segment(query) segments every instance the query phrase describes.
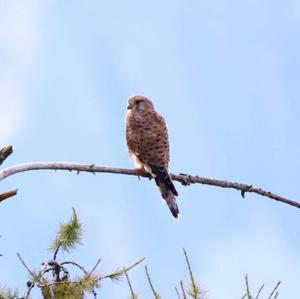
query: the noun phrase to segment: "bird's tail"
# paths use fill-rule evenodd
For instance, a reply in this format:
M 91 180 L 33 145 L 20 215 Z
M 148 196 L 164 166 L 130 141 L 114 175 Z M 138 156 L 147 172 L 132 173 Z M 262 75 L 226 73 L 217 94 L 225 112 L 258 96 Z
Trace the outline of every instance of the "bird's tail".
M 152 165 L 150 165 L 152 171 L 155 175 L 155 181 L 159 189 L 162 196 L 166 202 L 174 218 L 178 218 L 179 214 L 179 210 L 177 204 L 175 196 L 178 196 L 178 193 L 170 177 L 166 168 L 164 167 L 160 167 Z

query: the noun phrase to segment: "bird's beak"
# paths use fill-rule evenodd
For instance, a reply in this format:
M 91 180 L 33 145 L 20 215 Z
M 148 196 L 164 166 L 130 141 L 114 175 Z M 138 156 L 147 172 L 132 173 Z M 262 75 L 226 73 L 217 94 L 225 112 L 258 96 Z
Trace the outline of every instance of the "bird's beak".
M 132 104 L 128 104 L 127 109 L 128 110 L 132 108 Z

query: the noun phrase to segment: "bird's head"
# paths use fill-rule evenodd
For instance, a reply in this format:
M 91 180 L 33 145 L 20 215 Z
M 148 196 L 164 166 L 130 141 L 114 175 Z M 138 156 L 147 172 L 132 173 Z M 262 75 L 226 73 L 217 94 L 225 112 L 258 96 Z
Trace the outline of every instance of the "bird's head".
M 151 101 L 147 98 L 143 96 L 139 95 L 134 95 L 136 96 L 131 96 L 128 101 L 128 105 L 127 109 L 133 111 L 133 112 L 146 111 L 154 110 L 154 107 Z

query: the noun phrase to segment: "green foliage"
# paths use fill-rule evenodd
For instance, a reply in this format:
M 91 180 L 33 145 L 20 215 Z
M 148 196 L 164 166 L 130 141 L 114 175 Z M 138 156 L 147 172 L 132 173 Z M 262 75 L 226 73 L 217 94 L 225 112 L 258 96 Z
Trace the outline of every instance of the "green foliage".
M 83 299 L 84 297 L 84 290 L 80 284 L 74 284 L 62 283 L 64 284 L 60 284 L 44 287 L 41 288 L 43 297 L 45 299 L 54 299 L 52 298 L 61 299 Z
M 1 288 L 0 289 L 0 299 L 18 299 L 19 297 L 18 291 L 17 290 L 13 290 L 9 288 L 3 287 Z
M 32 270 L 31 271 L 30 275 L 31 279 L 31 282 L 34 283 L 39 283 L 41 281 L 42 277 L 41 278 L 41 273 L 40 271 Z
M 124 279 L 125 272 L 124 269 L 117 269 L 113 271 L 111 271 L 113 272 L 109 274 L 106 278 L 110 278 L 111 280 L 115 282 L 119 282 Z
M 201 290 L 196 281 L 193 274 L 192 270 L 187 253 L 186 252 L 184 248 L 183 250 L 188 268 L 190 276 L 190 287 L 187 293 L 191 298 L 196 299 L 201 299 L 205 297 L 205 293 L 207 292 Z M 184 293 L 184 288 L 183 291 Z
M 125 275 L 130 291 L 130 299 L 138 299 L 138 295 L 134 292 L 131 282 L 128 275 L 127 271 L 124 271 Z
M 119 269 L 112 272 L 106 275 L 96 275 L 94 272 L 101 260 L 100 258 L 90 272 L 86 271 L 84 267 L 73 261 L 66 261 L 60 262 L 56 260 L 57 254 L 62 250 L 68 252 L 76 247 L 76 245 L 80 243 L 83 231 L 81 223 L 74 209 L 69 222 L 61 224 L 54 240 L 50 247 L 54 254 L 52 259 L 42 263 L 42 269 L 38 271 L 31 270 L 24 261 L 20 254 L 17 253 L 17 255 L 23 265 L 29 273 L 31 280 L 27 284 L 28 288 L 26 298 L 29 298 L 30 291 L 35 287 L 40 287 L 43 299 L 83 299 L 86 293 L 92 293 L 96 299 L 97 298 L 97 294 L 95 290 L 100 288 L 100 281 L 104 280 L 108 278 L 116 282 L 121 280 L 127 272 L 142 262 L 144 258 L 127 268 Z M 73 266 L 82 273 L 73 278 L 70 276 L 69 266 Z M 7 297 L 6 295 L 5 299 L 16 299 L 19 297 Z M 136 299 L 138 297 L 132 297 Z
M 77 244 L 81 244 L 81 241 L 83 230 L 81 222 L 79 220 L 74 208 L 73 209 L 73 214 L 70 220 L 66 223 L 61 224 L 58 232 L 55 239 L 50 247 L 51 250 L 53 250 L 54 254 L 61 248 L 68 253 L 70 250 L 75 248 Z
M 189 290 L 188 289 L 187 293 L 191 298 L 195 299 L 199 299 L 203 298 L 204 294 L 197 285 L 192 283 Z
M 161 299 L 161 297 L 154 288 L 153 284 L 151 280 L 150 274 L 149 274 L 147 266 L 145 266 L 145 270 L 148 281 L 149 284 L 155 299 Z
M 23 265 L 28 272 L 30 276 L 31 281 L 27 282 L 27 291 L 25 296 L 19 297 L 18 291 L 0 287 L 0 299 L 19 299 L 24 298 L 29 299 L 31 290 L 35 287 L 40 288 L 43 299 L 83 299 L 87 293 L 92 293 L 96 299 L 97 297 L 96 289 L 100 289 L 103 280 L 110 279 L 115 282 L 119 282 L 125 277 L 129 286 L 130 294 L 129 299 L 138 299 L 138 294 L 134 291 L 133 286 L 129 279 L 128 272 L 145 260 L 144 257 L 129 267 L 117 269 L 106 275 L 102 275 L 94 273 L 102 259 L 99 259 L 91 271 L 86 271 L 84 267 L 73 261 L 57 262 L 56 257 L 60 250 L 68 252 L 76 247 L 81 241 L 83 230 L 82 225 L 74 209 L 69 222 L 61 224 L 55 238 L 50 247 L 53 252 L 53 258 L 48 261 L 42 263 L 43 268 L 39 271 L 35 271 L 29 268 L 18 252 L 17 255 Z M 200 288 L 194 276 L 188 256 L 185 250 L 183 250 L 189 274 L 188 288 L 185 289 L 183 282 L 180 280 L 180 289 L 175 288 L 178 299 L 204 299 L 206 296 L 206 292 Z M 259 299 L 264 285 L 261 286 L 255 297 L 251 296 L 247 276 L 245 277 L 246 285 L 246 294 L 241 298 L 246 299 Z M 161 299 L 160 295 L 155 289 L 148 271 L 147 266 L 145 266 L 145 270 L 149 285 L 152 291 L 154 299 Z M 268 299 L 276 299 L 278 296 L 278 288 L 281 282 L 279 281 L 272 291 Z M 81 274 L 71 278 L 69 269 L 70 265 L 75 267 Z
M 84 298 L 84 294 L 88 292 L 93 294 L 95 289 L 100 287 L 99 280 L 100 282 L 101 278 L 95 275 L 85 274 L 87 275 L 79 276 L 72 280 L 68 279 L 63 280 L 58 282 L 48 281 L 43 284 L 40 281 L 40 285 L 44 299 L 52 298 L 61 299 L 80 299 Z
M 264 284 L 262 284 L 260 288 L 259 288 L 255 297 L 253 296 L 252 295 L 250 291 L 249 283 L 248 279 L 248 275 L 245 276 L 246 291 L 245 295 L 240 298 L 243 299 L 256 299 L 260 298 L 261 293 L 264 287 Z M 276 285 L 273 289 L 270 294 L 267 298 L 270 299 L 275 299 L 277 298 L 279 294 L 278 287 L 280 286 L 281 282 L 282 281 L 278 281 Z
M 99 288 L 100 288 L 100 283 L 98 282 L 102 279 L 98 276 L 94 275 L 87 275 L 81 278 L 79 277 L 74 281 L 78 281 L 82 288 L 84 292 L 88 292 L 92 293 L 94 289 Z

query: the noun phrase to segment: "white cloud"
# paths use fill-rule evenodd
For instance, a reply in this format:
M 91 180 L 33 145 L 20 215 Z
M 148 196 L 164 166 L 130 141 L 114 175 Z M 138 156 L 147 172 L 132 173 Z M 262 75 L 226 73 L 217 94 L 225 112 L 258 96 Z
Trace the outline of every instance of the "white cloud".
M 0 143 L 10 142 L 16 136 L 26 121 L 26 111 L 23 107 L 29 107 L 30 101 L 26 93 L 26 88 L 29 79 L 35 69 L 38 55 L 40 48 L 39 42 L 40 40 L 39 23 L 44 12 L 47 6 L 47 1 L 28 1 L 26 2 L 12 1 L 1 2 L 0 17 L 0 55 L 2 58 L 0 65 L 0 103 L 1 107 L 0 114 Z

